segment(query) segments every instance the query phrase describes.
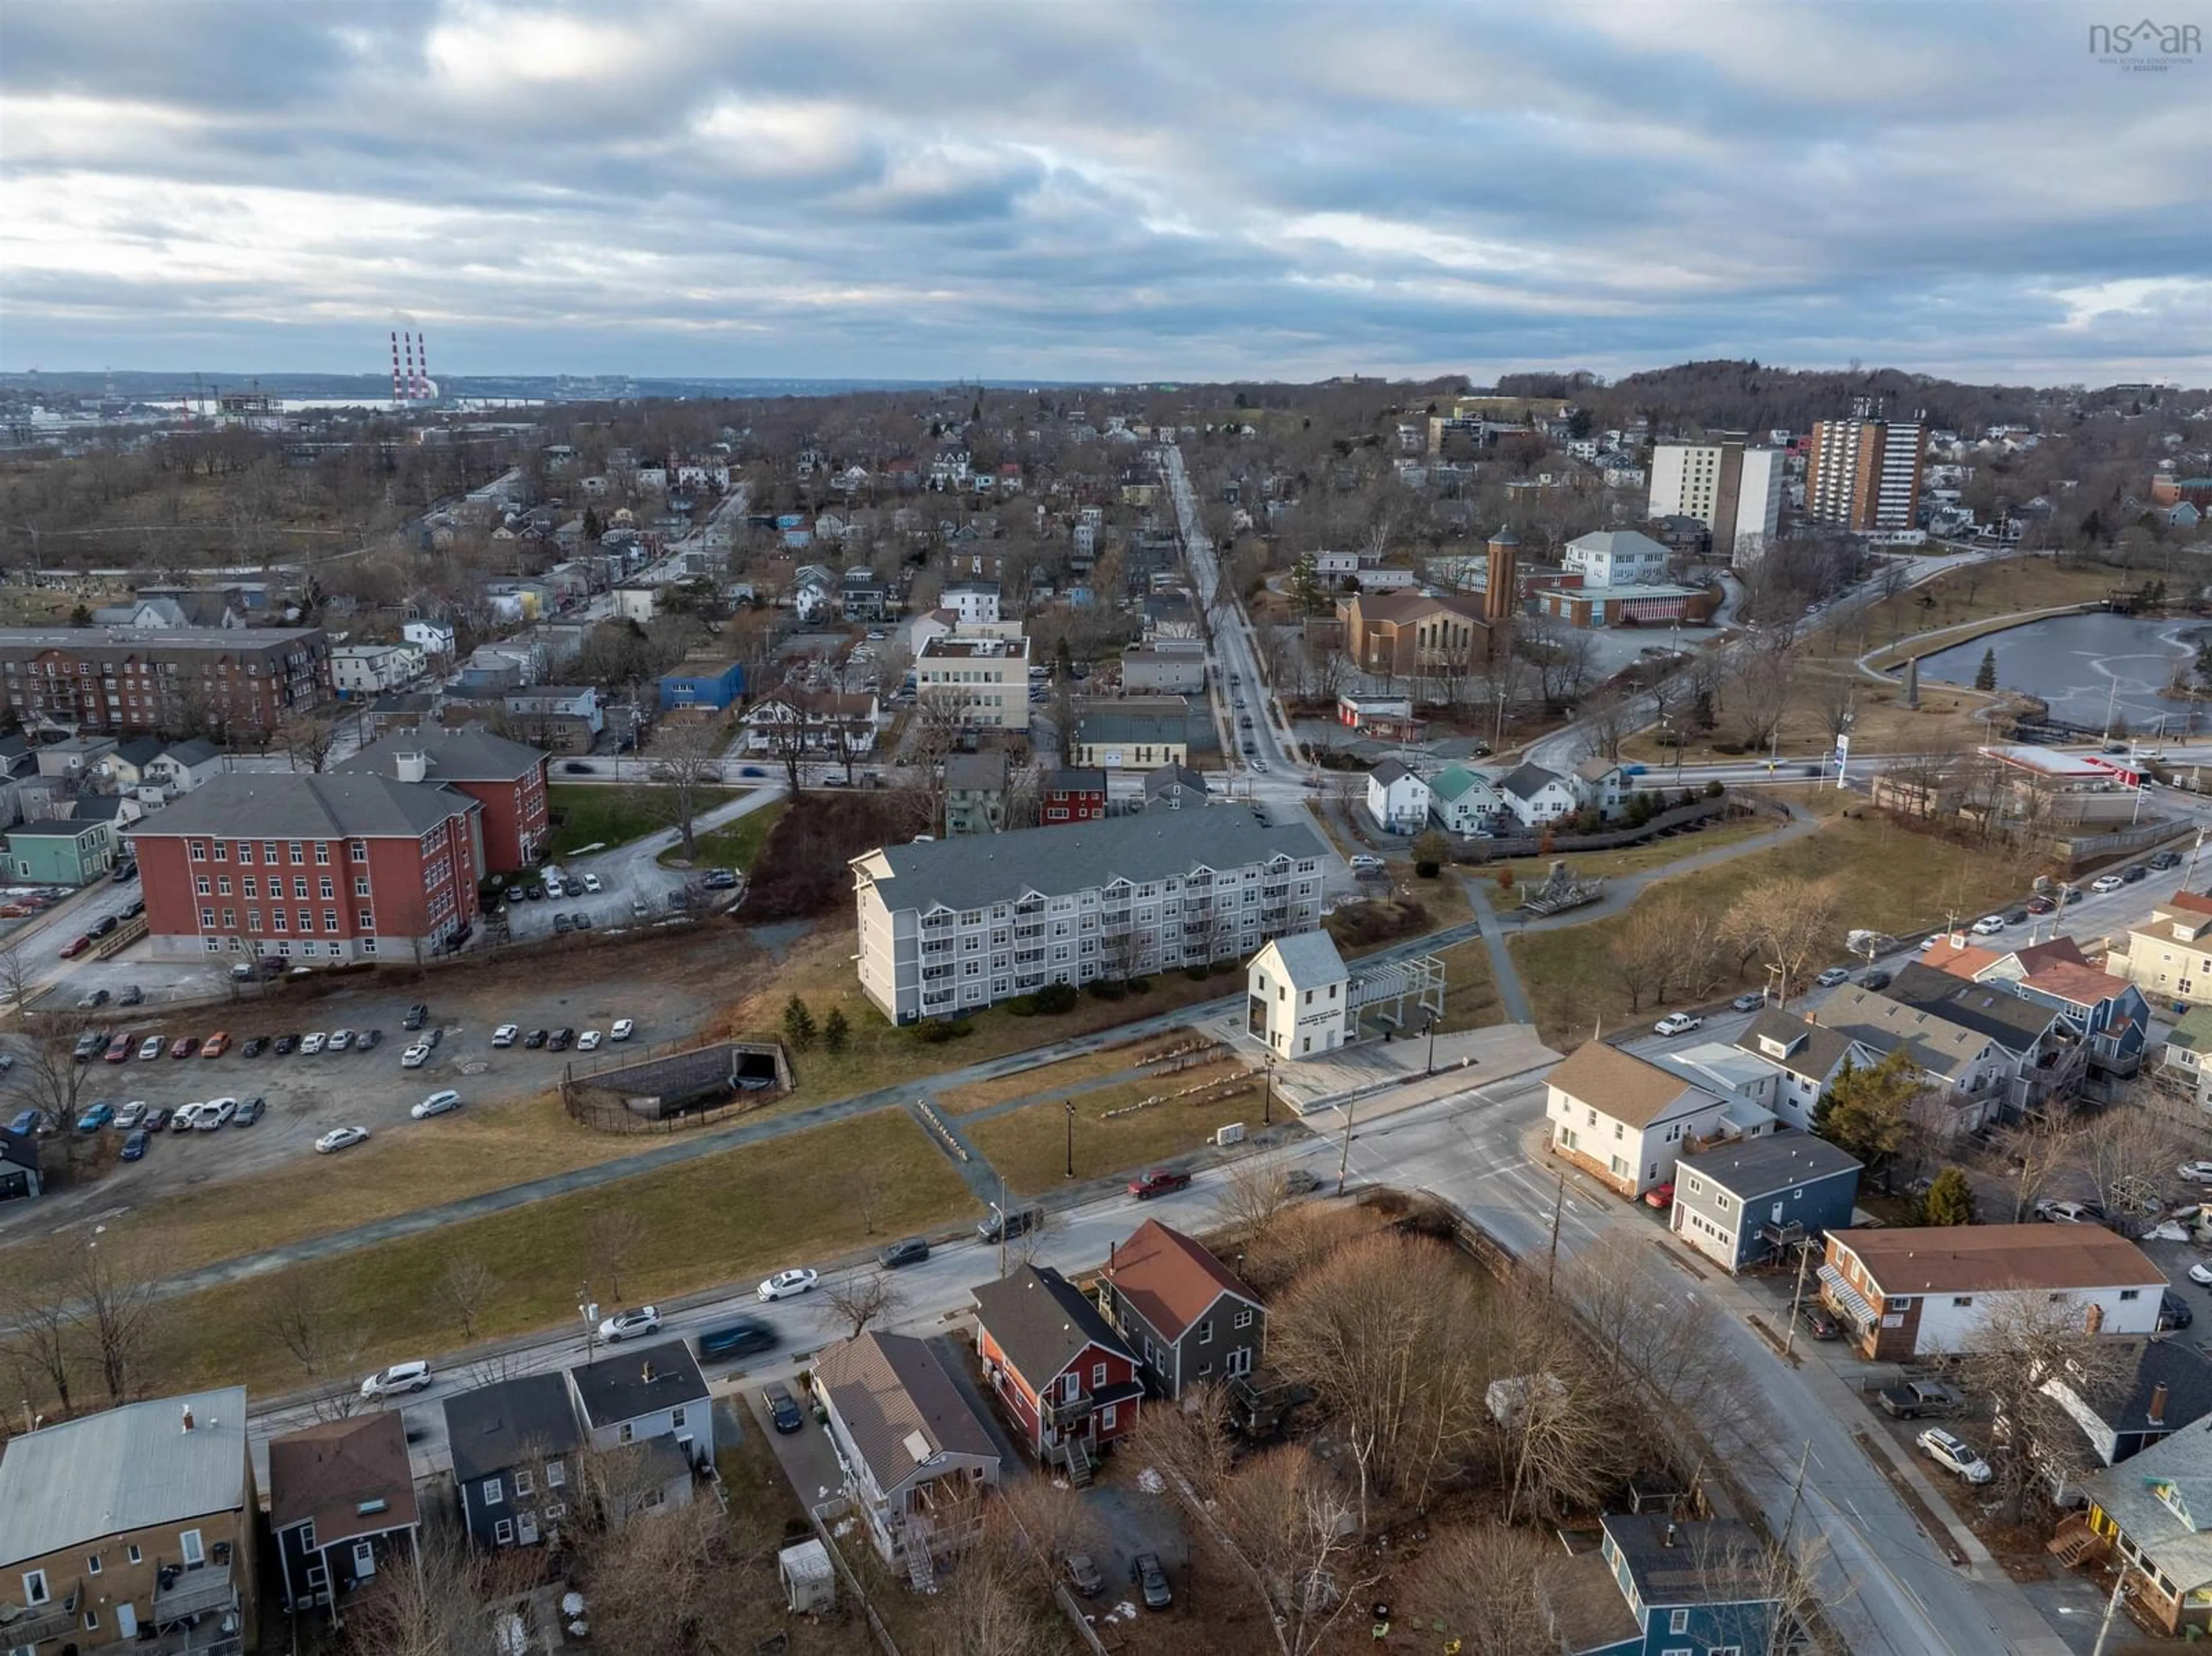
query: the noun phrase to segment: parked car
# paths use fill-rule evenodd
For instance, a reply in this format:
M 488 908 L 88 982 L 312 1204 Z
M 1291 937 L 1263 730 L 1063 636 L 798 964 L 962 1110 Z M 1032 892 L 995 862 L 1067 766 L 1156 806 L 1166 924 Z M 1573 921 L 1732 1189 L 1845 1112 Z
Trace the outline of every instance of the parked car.
M 2046 915 L 2055 912 L 2058 905 L 2054 899 L 2047 895 L 2037 895 L 2027 901 L 2024 907 L 2028 914 L 2037 916 Z
M 2119 890 L 2124 883 L 2120 875 L 2114 873 L 2109 873 L 2100 877 L 2091 883 L 2091 890 L 2100 895 Z
M 2212 1288 L 2212 1263 L 2200 1260 L 2190 1265 L 2187 1274 L 2192 1282 L 2202 1287 Z
M 1644 1193 L 1643 1199 L 1645 1204 L 1662 1212 L 1671 1207 L 1675 1195 L 1675 1185 L 1671 1180 L 1658 1185 Z
M 1042 1209 L 1035 1206 L 1014 1209 L 1010 1214 L 994 1203 L 985 1220 L 978 1223 L 976 1229 L 979 1239 L 988 1243 L 996 1243 L 1003 1238 L 1018 1237 L 1035 1227 L 1042 1219 Z
M 1675 1012 L 1661 1018 L 1653 1026 L 1654 1033 L 1662 1036 L 1674 1036 L 1689 1033 L 1702 1027 L 1702 1017 L 1684 1012 Z
M 365 1379 L 361 1386 L 361 1396 L 373 1399 L 422 1391 L 432 1384 L 434 1376 L 429 1362 L 416 1360 L 398 1363 L 382 1369 Z
M 358 1126 L 343 1126 L 327 1131 L 314 1141 L 314 1149 L 320 1154 L 331 1154 L 366 1141 L 369 1136 L 368 1129 Z
M 2179 866 L 2182 859 L 2179 852 L 2172 849 L 2165 849 L 2155 853 L 2148 859 L 2148 866 L 2153 870 L 2163 871 Z
M 1135 1199 L 1145 1200 L 1187 1188 L 1192 1180 L 1188 1172 L 1162 1168 L 1152 1170 L 1129 1183 L 1127 1192 Z
M 1349 866 L 1355 872 L 1372 872 L 1382 871 L 1385 867 L 1384 860 L 1378 856 L 1368 853 L 1359 853 L 1349 858 Z
M 115 1114 L 113 1124 L 118 1130 L 134 1130 L 142 1125 L 149 1107 L 144 1101 L 133 1101 L 124 1105 Z
M 428 1021 L 428 1009 L 426 1004 L 416 1003 L 410 1006 L 403 1019 L 403 1028 L 410 1031 L 421 1029 Z
M 576 1033 L 573 1028 L 563 1027 L 554 1031 L 548 1040 L 549 1049 L 556 1052 L 568 1050 L 574 1042 Z
M 776 1335 L 768 1325 L 750 1319 L 742 1319 L 701 1333 L 697 1338 L 697 1356 L 702 1360 L 720 1359 L 771 1350 L 776 1344 Z
M 326 1051 L 334 1053 L 342 1052 L 350 1049 L 356 1040 L 354 1033 L 349 1029 L 341 1028 L 331 1032 L 326 1044 Z
M 1960 1403 L 1956 1396 L 1938 1381 L 1912 1380 L 1880 1392 L 1877 1401 L 1885 1412 L 1899 1418 L 1911 1418 L 1934 1415 L 1948 1415 L 1956 1411 Z
M 355 1042 L 355 1051 L 363 1052 L 372 1050 L 380 1044 L 381 1038 L 380 1029 L 372 1028 L 359 1033 Z
M 1838 1320 L 1827 1308 L 1816 1301 L 1808 1301 L 1801 1306 L 1799 1314 L 1800 1323 L 1814 1340 L 1827 1341 L 1839 1338 L 1842 1331 Z
M 431 1049 L 426 1045 L 418 1042 L 407 1047 L 403 1053 L 401 1062 L 404 1069 L 418 1069 L 425 1064 L 430 1055 Z
M 1994 1481 L 1994 1470 L 1972 1447 L 1950 1432 L 1939 1428 L 1929 1428 L 1919 1434 L 1915 1442 L 1927 1457 L 1978 1487 Z
M 157 1133 L 169 1130 L 174 1113 L 172 1107 L 156 1105 L 150 1108 L 143 1124 L 143 1130 L 149 1133 Z
M 644 1334 L 658 1331 L 661 1325 L 661 1317 L 655 1306 L 648 1306 L 620 1311 L 603 1319 L 599 1327 L 599 1338 L 611 1344 Z
M 582 889 L 586 893 L 593 894 L 599 892 L 602 889 L 602 883 L 598 876 L 587 872 L 582 878 Z
M 201 1048 L 200 1056 L 205 1059 L 218 1059 L 228 1050 L 231 1038 L 228 1031 L 218 1030 L 206 1039 Z
M 887 1269 L 894 1269 L 924 1261 L 929 1257 L 930 1245 L 925 1237 L 913 1236 L 889 1244 L 879 1251 L 878 1257 L 879 1265 Z
M 2149 870 L 2146 865 L 2140 864 L 2128 865 L 2120 870 L 2120 877 L 2124 884 L 2137 883 L 2147 878 Z
M 1766 1004 L 1765 992 L 1749 992 L 1735 998 L 1730 1004 L 1734 1010 L 1741 1012 L 1756 1011 L 1763 1009 Z
M 88 928 L 88 935 L 95 940 L 103 938 L 113 933 L 121 925 L 120 918 L 112 914 L 103 918 Z
M 2088 1204 L 2043 1198 L 2034 1204 L 2033 1216 L 2036 1220 L 2051 1222 L 2087 1224 L 2100 1223 L 2103 1216 Z
M 93 940 L 88 935 L 79 935 L 64 946 L 58 953 L 62 959 L 75 959 L 90 949 Z
M 137 1037 L 131 1032 L 118 1033 L 109 1042 L 104 1054 L 104 1061 L 112 1064 L 119 1064 L 127 1060 L 137 1043 Z
M 532 1028 L 527 1034 L 522 1043 L 526 1049 L 535 1050 L 545 1047 L 549 1040 L 549 1032 L 543 1028 Z
M 2169 1289 L 2162 1295 L 2160 1310 L 2156 1327 L 2160 1331 L 2186 1329 L 2193 1324 L 2193 1313 L 2189 1305 Z
M 111 998 L 111 992 L 104 988 L 94 988 L 80 997 L 76 1004 L 78 1010 L 90 1010 L 106 1004 Z
M 778 1272 L 761 1283 L 756 1291 L 760 1301 L 770 1302 L 805 1294 L 816 1287 L 819 1273 L 810 1268 L 794 1268 Z
M 257 1035 L 246 1041 L 240 1049 L 241 1057 L 249 1059 L 259 1058 L 270 1046 L 270 1037 Z
M 9 1124 L 9 1131 L 19 1136 L 30 1136 L 35 1134 L 43 1121 L 42 1112 L 35 1107 L 27 1107 L 16 1113 Z
M 2186 1183 L 2212 1183 L 2212 1160 L 2194 1160 L 2180 1164 L 2177 1170 L 2177 1176 Z
M 457 1091 L 447 1089 L 433 1093 L 410 1108 L 410 1118 L 418 1120 L 426 1119 L 437 1115 L 458 1110 L 462 1105 L 461 1096 Z
M 1063 1565 L 1068 1585 L 1077 1594 L 1086 1598 L 1096 1598 L 1103 1591 L 1103 1579 L 1091 1555 L 1082 1552 L 1070 1552 L 1065 1556 Z
M 1845 982 L 1849 976 L 1849 968 L 1836 966 L 1824 970 L 1814 980 L 1817 987 L 1832 987 Z
M 775 1429 L 781 1434 L 796 1434 L 803 1429 L 805 1417 L 787 1387 L 780 1381 L 763 1387 L 763 1398 Z
M 144 998 L 143 988 L 135 983 L 125 986 L 117 997 L 116 1004 L 122 1007 L 130 1007 L 143 1004 Z
M 225 1125 L 236 1115 L 239 1102 L 235 1098 L 225 1097 L 209 1101 L 203 1105 L 195 1120 L 195 1130 L 204 1131 L 215 1131 Z
M 566 934 L 572 930 L 572 923 L 568 915 L 565 913 L 557 913 L 554 915 L 553 928 L 556 934 Z
M 494 1048 L 504 1048 L 512 1046 L 519 1037 L 520 1032 L 519 1026 L 511 1023 L 499 1025 L 494 1033 L 490 1043 Z
M 321 1053 L 327 1045 L 328 1038 L 325 1032 L 309 1032 L 301 1038 L 298 1049 L 301 1056 L 313 1056 Z
M 150 1143 L 150 1134 L 146 1129 L 141 1128 L 131 1131 L 126 1137 L 121 1150 L 119 1159 L 125 1162 L 136 1162 L 143 1158 Z
M 183 1035 L 176 1038 L 170 1045 L 169 1054 L 172 1059 L 180 1060 L 191 1058 L 199 1049 L 200 1038 L 194 1035 Z
M 616 1020 L 611 1027 L 608 1035 L 609 1041 L 618 1042 L 628 1040 L 633 1034 L 635 1027 L 634 1020 L 625 1017 Z
M 1137 1553 L 1131 1562 L 1131 1580 L 1139 1586 L 1144 1603 L 1148 1609 L 1164 1611 L 1172 1604 L 1172 1592 L 1158 1554 L 1151 1550 Z
M 1984 916 L 1973 922 L 1971 929 L 1974 933 L 1981 935 L 1993 935 L 2004 930 L 2008 921 L 2002 914 L 1990 914 Z
M 200 1102 L 190 1102 L 174 1108 L 167 1125 L 167 1130 L 179 1135 L 194 1131 L 199 1114 L 205 1107 Z
M 270 1051 L 276 1056 L 289 1055 L 297 1050 L 300 1045 L 301 1037 L 297 1034 L 288 1033 L 277 1037 Z
M 1859 980 L 1860 986 L 1871 990 L 1879 990 L 1887 987 L 1893 980 L 1891 973 L 1885 969 L 1877 968 L 1863 974 Z
M 603 1040 L 602 1033 L 594 1029 L 588 1029 L 582 1032 L 577 1040 L 577 1051 L 581 1052 L 591 1052 L 598 1049 Z
M 112 1124 L 116 1113 L 112 1104 L 99 1101 L 87 1109 L 76 1119 L 76 1132 L 87 1134 L 95 1132 Z
M 265 1112 L 267 1101 L 261 1095 L 255 1095 L 240 1101 L 231 1125 L 241 1127 L 251 1125 L 258 1121 Z

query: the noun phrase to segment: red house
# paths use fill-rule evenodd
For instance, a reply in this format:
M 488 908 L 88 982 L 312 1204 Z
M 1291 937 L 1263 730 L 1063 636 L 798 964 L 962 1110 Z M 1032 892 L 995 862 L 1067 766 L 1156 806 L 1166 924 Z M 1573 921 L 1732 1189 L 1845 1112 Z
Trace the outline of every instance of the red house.
M 484 871 L 495 875 L 512 872 L 533 864 L 550 837 L 547 789 L 549 760 L 546 753 L 473 725 L 449 730 L 429 727 L 391 732 L 332 768 L 339 773 L 378 773 L 399 781 L 449 787 L 481 804 Z
M 1054 1270 L 1030 1265 L 975 1290 L 977 1314 L 976 1347 L 986 1381 L 1041 1462 L 1065 1464 L 1073 1481 L 1087 1480 L 1092 1459 L 1134 1428 L 1144 1389 L 1136 1357 L 1088 1299 Z
M 1046 825 L 1103 820 L 1106 815 L 1107 782 L 1103 769 L 1066 768 L 1048 773 L 1041 786 L 1040 821 Z
M 169 957 L 228 952 L 310 961 L 401 959 L 438 948 L 474 924 L 483 863 L 479 828 L 482 806 L 459 792 L 369 774 L 234 773 L 216 778 L 142 822 L 130 835 L 140 867 L 152 954 Z

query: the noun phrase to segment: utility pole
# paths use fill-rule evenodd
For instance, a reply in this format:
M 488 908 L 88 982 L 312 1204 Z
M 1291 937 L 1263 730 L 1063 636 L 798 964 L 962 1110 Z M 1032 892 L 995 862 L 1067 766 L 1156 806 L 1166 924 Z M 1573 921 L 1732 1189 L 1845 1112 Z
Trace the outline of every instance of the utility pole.
M 1550 1297 L 1553 1291 L 1559 1253 L 1559 1245 L 1564 1204 L 1565 1172 L 1563 1168 L 1559 1173 L 1553 1213 L 1552 1218 L 1547 1278 L 1547 1297 Z
M 1792 1499 L 1778 1550 L 1785 1556 L 1790 1544 L 1795 1519 L 1800 1502 L 1810 1453 L 1810 1441 L 1807 1440 L 1801 1458 L 1801 1461 L 1793 1486 Z
M 1066 1177 L 1072 1180 L 1075 1175 L 1073 1162 L 1073 1128 L 1077 1109 L 1070 1099 L 1065 1101 L 1066 1135 Z
M 1337 1186 L 1335 1194 L 1340 1197 L 1344 1192 L 1347 1171 L 1350 1145 L 1352 1141 L 1356 1100 L 1347 1100 L 1345 1107 L 1345 1125 Z
M 1783 1354 L 1785 1361 L 1790 1359 L 1794 1347 L 1794 1337 L 1797 1326 L 1802 1296 L 1808 1253 L 1802 1242 L 1799 1248 L 1798 1267 Z
M 2109 1598 L 2091 1656 L 2103 1656 L 2127 1579 L 2128 1567 L 2124 1561 L 2118 1567 L 2112 1591 Z

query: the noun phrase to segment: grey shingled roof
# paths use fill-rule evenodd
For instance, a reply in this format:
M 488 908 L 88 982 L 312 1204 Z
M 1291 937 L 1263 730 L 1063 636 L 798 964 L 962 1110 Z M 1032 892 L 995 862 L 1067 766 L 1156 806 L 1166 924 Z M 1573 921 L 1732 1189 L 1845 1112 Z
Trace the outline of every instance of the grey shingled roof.
M 1913 962 L 1901 968 L 1886 992 L 1894 1001 L 1971 1030 L 2016 1052 L 2032 1045 L 2050 1028 L 2057 1015 L 2051 1007 L 2025 999 L 2005 986 L 1980 984 Z
M 2079 1487 L 2107 1513 L 2150 1562 L 2185 1592 L 2212 1582 L 2212 1530 L 2194 1529 L 2157 1492 L 2170 1485 L 2175 1501 L 2199 1523 L 2212 1508 L 2212 1421 L 2199 1420 L 2117 1466 L 2097 1471 L 2082 1480 Z
M 1387 788 L 1400 779 L 1415 776 L 1414 773 L 1401 761 L 1394 758 L 1382 761 L 1373 767 L 1370 773 L 1370 778 Z
M 1147 798 L 1159 798 L 1177 786 L 1200 796 L 1207 795 L 1208 790 L 1204 777 L 1199 773 L 1186 767 L 1169 763 L 1158 767 L 1145 774 L 1145 787 Z
M 708 1386 L 691 1352 L 681 1340 L 671 1340 L 644 1348 L 611 1347 L 607 1354 L 568 1371 L 587 1422 L 597 1429 L 707 1398 Z
M 921 1465 L 907 1444 L 917 1431 L 932 1455 L 951 1453 L 996 1459 L 999 1450 L 926 1341 L 911 1337 L 870 1331 L 829 1347 L 815 1361 L 814 1375 L 881 1490 L 890 1492 L 908 1479 Z
M 565 1374 L 554 1373 L 525 1375 L 447 1398 L 443 1406 L 454 1475 L 462 1481 L 498 1474 L 529 1456 L 566 1453 L 583 1441 Z
M 974 754 L 958 753 L 949 755 L 945 761 L 945 783 L 948 791 L 998 791 L 1005 789 L 1007 782 L 1007 761 L 1004 751 L 990 750 Z
M 1078 1357 L 1085 1347 L 1094 1344 L 1134 1362 L 1133 1355 L 1086 1296 L 1054 1269 L 1027 1265 L 1004 1278 L 975 1288 L 978 1321 L 1031 1387 L 1040 1391 Z
M 454 816 L 478 808 L 465 796 L 431 784 L 406 784 L 382 775 L 231 773 L 216 778 L 162 810 L 137 831 L 163 835 L 201 834 L 246 838 L 419 837 Z
M 1862 1168 L 1860 1161 L 1828 1142 L 1802 1132 L 1784 1131 L 1715 1148 L 1683 1160 L 1680 1165 L 1742 1199 L 1747 1204 L 1776 1191 Z
M 8 1567 L 92 1539 L 242 1507 L 246 1500 L 246 1392 L 240 1386 L 132 1404 L 12 1439 L 0 1464 L 0 1568 Z M 184 1410 L 190 1406 L 194 1429 L 183 1430 Z
M 1551 783 L 1565 781 L 1559 774 L 1532 761 L 1523 763 L 1498 779 L 1497 786 L 1524 799 L 1532 799 Z
M 1349 974 L 1333 940 L 1325 931 L 1314 931 L 1279 937 L 1267 946 L 1275 951 L 1282 969 L 1293 986 L 1304 987 L 1346 980 Z
M 934 902 L 963 909 L 1018 898 L 1028 890 L 1048 895 L 1107 884 L 1118 875 L 1135 884 L 1189 873 L 1201 867 L 1218 870 L 1264 862 L 1279 853 L 1293 859 L 1327 857 L 1330 848 L 1310 822 L 1265 827 L 1244 811 L 1168 811 L 881 848 L 857 864 L 881 858 L 890 874 L 877 880 L 890 908 L 924 908 Z
M 433 727 L 389 733 L 331 768 L 338 774 L 374 773 L 393 776 L 399 755 L 422 753 L 429 759 L 428 779 L 432 781 L 500 781 L 518 779 L 535 771 L 544 761 L 541 751 L 495 733 L 481 725 L 468 725 L 445 731 Z
M 1190 724 L 1184 715 L 1106 710 L 1083 713 L 1077 724 L 1077 742 L 1081 744 L 1115 743 L 1182 743 L 1188 740 Z
M 1786 1010 L 1771 1006 L 1756 1016 L 1734 1044 L 1741 1051 L 1809 1080 L 1824 1082 L 1846 1056 L 1853 1043 L 1850 1036 L 1823 1023 L 1814 1023 Z M 1762 1038 L 1783 1044 L 1788 1051 L 1779 1058 L 1759 1045 Z

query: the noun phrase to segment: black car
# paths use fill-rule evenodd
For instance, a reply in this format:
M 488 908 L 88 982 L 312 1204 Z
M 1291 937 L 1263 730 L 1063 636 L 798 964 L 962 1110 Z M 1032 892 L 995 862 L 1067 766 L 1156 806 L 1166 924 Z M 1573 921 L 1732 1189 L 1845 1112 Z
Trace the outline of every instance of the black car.
M 2182 859 L 2180 853 L 2172 849 L 2166 849 L 2157 852 L 2148 859 L 2148 867 L 2158 870 L 2166 870 L 2179 865 Z
M 579 761 L 572 760 L 564 762 L 562 768 L 566 773 L 574 774 L 589 774 L 592 767 L 588 764 Z
M 380 1029 L 372 1028 L 361 1032 L 356 1036 L 354 1045 L 356 1052 L 368 1052 L 380 1044 L 381 1038 Z
M 522 1043 L 526 1049 L 538 1050 L 546 1046 L 549 1040 L 549 1032 L 543 1028 L 533 1028 L 527 1033 Z
M 2124 883 L 2137 883 L 2146 878 L 2149 870 L 2145 865 L 2138 864 L 2127 865 L 2120 872 L 2120 877 Z
M 525 888 L 525 895 L 527 899 L 534 901 L 544 899 L 546 893 L 546 888 L 543 883 L 533 881 Z
M 797 1433 L 803 1429 L 804 1416 L 787 1387 L 780 1382 L 764 1387 L 763 1397 L 775 1430 L 783 1434 Z
M 2083 900 L 2083 893 L 2078 887 L 2069 885 L 2062 889 L 2062 905 L 2069 905 L 2079 902 Z
M 1172 1593 L 1158 1554 L 1147 1551 L 1137 1554 L 1132 1561 L 1131 1579 L 1139 1585 L 1146 1607 L 1154 1610 L 1165 1610 L 1172 1604 Z
M 240 1047 L 240 1056 L 246 1059 L 256 1059 L 267 1050 L 270 1045 L 270 1037 L 257 1035 L 247 1040 Z
M 121 924 L 120 919 L 113 914 L 103 918 L 89 928 L 88 935 L 96 939 L 104 937 L 113 932 Z
M 1826 1307 L 1815 1302 L 1808 1301 L 1802 1306 L 1799 1313 L 1800 1321 L 1808 1333 L 1816 1340 L 1826 1341 L 1839 1338 L 1842 1331 L 1839 1322 Z
M 702 1361 L 726 1358 L 771 1350 L 776 1344 L 776 1336 L 768 1325 L 750 1319 L 741 1319 L 728 1325 L 702 1331 L 697 1338 L 697 1355 Z
M 112 871 L 111 877 L 114 883 L 125 883 L 137 877 L 137 870 L 136 862 L 125 862 L 118 864 Z
M 547 1043 L 549 1049 L 556 1052 L 567 1050 L 572 1044 L 576 1034 L 573 1028 L 563 1027 L 553 1032 Z
M 270 1050 L 274 1055 L 281 1057 L 291 1054 L 299 1046 L 300 1038 L 296 1034 L 289 1033 L 276 1038 Z
M 120 1152 L 120 1161 L 135 1162 L 143 1158 L 150 1141 L 149 1131 L 142 1127 L 131 1131 L 126 1138 Z
M 2007 925 L 2015 925 L 2023 924 L 2029 919 L 2029 912 L 2026 907 L 2022 907 L 2005 911 L 2002 917 Z
M 2193 1313 L 2190 1307 L 2174 1293 L 2167 1291 L 2163 1295 L 2157 1326 L 2161 1331 L 2184 1329 L 2190 1327 L 2193 1321 Z
M 157 1106 L 150 1108 L 141 1122 L 142 1130 L 153 1133 L 166 1131 L 170 1126 L 174 1110 L 169 1107 Z
M 587 931 L 592 928 L 592 921 L 587 913 L 578 912 L 573 917 L 573 925 L 577 931 Z
M 403 1020 L 403 1028 L 411 1031 L 422 1028 L 428 1022 L 429 1011 L 427 1004 L 419 1003 L 410 1005 Z
M 1103 1588 L 1103 1578 L 1091 1556 L 1084 1552 L 1070 1552 L 1064 1556 L 1064 1567 L 1069 1586 L 1080 1596 L 1087 1598 L 1097 1597 Z
M 1860 986 L 1870 990 L 1878 990 L 1887 987 L 1893 980 L 1893 974 L 1887 970 L 1877 968 L 1863 974 L 1858 980 Z
M 914 1236 L 894 1242 L 879 1250 L 878 1261 L 883 1267 L 889 1269 L 921 1262 L 929 1257 L 930 1245 L 925 1238 Z

